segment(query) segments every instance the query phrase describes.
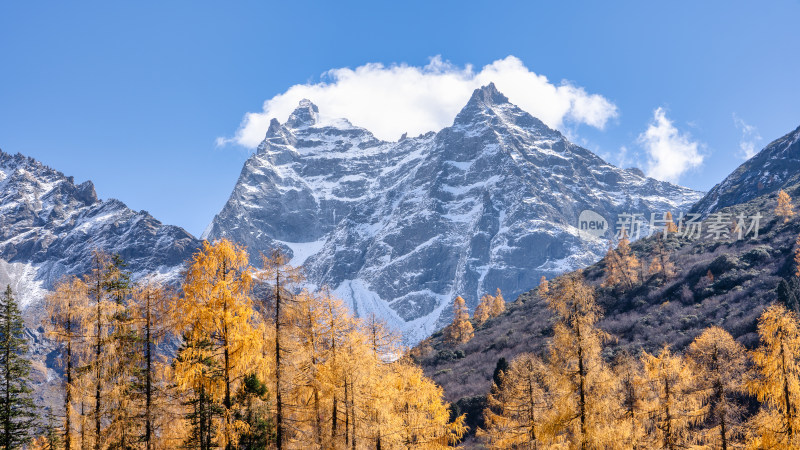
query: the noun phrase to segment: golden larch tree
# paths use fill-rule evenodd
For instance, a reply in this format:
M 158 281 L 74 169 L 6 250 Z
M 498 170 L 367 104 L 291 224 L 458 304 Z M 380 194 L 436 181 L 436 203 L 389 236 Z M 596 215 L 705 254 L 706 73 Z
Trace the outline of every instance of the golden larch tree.
M 553 393 L 554 414 L 552 426 L 558 439 L 573 448 L 602 448 L 608 446 L 615 438 L 613 431 L 613 421 L 608 421 L 613 409 L 611 404 L 613 384 L 612 376 L 601 354 L 603 341 L 608 337 L 596 325 L 602 314 L 596 302 L 594 289 L 583 280 L 583 275 L 581 271 L 555 279 L 545 300 L 555 316 L 555 321 L 549 355 L 549 362 L 551 370 L 550 388 Z
M 170 314 L 176 296 L 171 290 L 159 282 L 151 279 L 146 279 L 133 289 L 131 312 L 136 325 L 136 334 L 143 353 L 139 359 L 140 366 L 134 375 L 133 395 L 139 406 L 140 416 L 143 420 L 137 441 L 141 441 L 146 450 L 167 446 L 165 430 L 176 427 L 171 413 L 174 408 L 171 401 L 172 393 L 168 386 L 168 380 L 165 376 L 165 368 L 159 356 L 158 345 L 173 334 L 177 328 Z
M 56 284 L 53 291 L 46 296 L 45 301 L 47 316 L 44 324 L 46 336 L 59 344 L 61 353 L 61 361 L 64 366 L 64 433 L 63 442 L 65 450 L 69 450 L 80 447 L 74 444 L 74 403 L 76 399 L 76 391 L 75 381 L 79 375 L 78 371 L 87 355 L 87 344 L 82 327 L 86 322 L 81 316 L 87 312 L 88 298 L 88 288 L 82 280 L 76 277 L 72 277 L 63 280 Z
M 668 211 L 669 212 L 666 212 L 664 217 L 665 227 L 665 231 L 667 234 L 670 233 L 676 233 L 678 230 L 678 226 L 674 221 L 672 213 Z
M 288 343 L 284 338 L 284 328 L 289 325 L 286 316 L 293 297 L 291 289 L 304 278 L 301 269 L 290 265 L 288 256 L 278 249 L 274 249 L 269 256 L 262 255 L 262 270 L 258 275 L 259 280 L 268 286 L 269 297 L 261 301 L 261 310 L 266 311 L 272 306 L 273 313 L 273 328 L 274 348 L 273 352 L 276 411 L 276 442 L 278 450 L 284 448 L 286 428 L 284 421 L 283 395 L 284 389 L 284 378 L 282 374 L 286 365 L 283 360 L 284 344 Z
M 783 217 L 785 223 L 789 221 L 795 214 L 792 203 L 792 199 L 785 191 L 781 189 L 778 194 L 777 201 L 777 205 L 774 213 L 778 216 Z
M 798 328 L 797 316 L 779 303 L 767 308 L 758 320 L 758 328 L 761 344 L 751 355 L 755 364 L 754 374 L 747 384 L 750 391 L 761 402 L 761 409 L 753 419 L 753 427 L 756 431 L 749 436 L 747 445 L 756 448 L 766 448 L 795 449 L 800 447 L 800 418 L 798 414 L 800 405 L 800 332 Z
M 741 446 L 743 408 L 738 399 L 745 391 L 744 381 L 748 363 L 747 350 L 727 332 L 720 327 L 709 327 L 695 339 L 685 352 L 693 373 L 695 374 L 693 391 L 700 395 L 701 406 L 700 413 L 704 426 L 698 437 L 702 444 L 725 450 L 729 448 Z
M 500 316 L 505 310 L 506 305 L 505 304 L 505 300 L 502 295 L 501 291 L 498 287 L 495 294 L 492 298 L 491 309 L 491 316 L 496 317 Z
M 325 364 L 321 377 L 329 392 L 327 400 L 330 412 L 329 427 L 329 432 L 325 434 L 325 440 L 329 442 L 331 447 L 343 447 L 345 439 L 349 439 L 349 422 L 341 417 L 346 413 L 350 413 L 347 404 L 349 397 L 347 373 L 352 369 L 349 349 L 348 340 L 357 330 L 357 321 L 353 319 L 346 307 L 341 301 L 332 297 L 329 293 L 325 293 L 321 298 L 323 302 L 321 306 L 321 320 L 324 327 L 321 333 L 321 339 L 323 344 Z
M 545 448 L 552 440 L 552 429 L 548 426 L 552 407 L 552 399 L 548 393 L 547 382 L 549 375 L 548 366 L 538 357 L 528 352 L 516 357 L 511 363 L 508 371 L 502 374 L 502 382 L 500 386 L 494 383 L 487 398 L 487 407 L 484 411 L 484 429 L 478 430 L 478 435 L 492 448 Z
M 324 329 L 326 325 L 323 317 L 324 309 L 323 302 L 307 290 L 303 290 L 300 294 L 295 297 L 291 310 L 292 320 L 295 326 L 298 341 L 297 351 L 292 355 L 295 363 L 290 392 L 291 403 L 296 405 L 294 413 L 294 428 L 298 428 L 311 437 L 311 441 L 318 446 L 331 445 L 331 441 L 324 436 L 323 427 L 324 416 L 323 411 L 326 394 L 323 379 L 325 361 L 324 350 Z
M 543 297 L 547 295 L 549 291 L 549 283 L 545 275 L 541 276 L 539 284 L 537 288 L 537 291 L 540 296 Z
M 616 249 L 609 248 L 604 260 L 606 277 L 602 285 L 605 287 L 617 287 L 624 290 L 632 287 L 638 282 L 640 272 L 641 264 L 631 249 L 629 241 L 624 235 Z
M 393 426 L 392 418 L 393 414 L 389 405 L 392 403 L 391 390 L 386 388 L 386 378 L 383 374 L 387 372 L 388 365 L 395 361 L 404 351 L 400 344 L 400 336 L 383 321 L 374 314 L 370 314 L 360 322 L 360 327 L 366 338 L 366 343 L 370 351 L 369 355 L 374 366 L 373 373 L 374 384 L 375 388 L 371 390 L 371 400 L 368 404 L 365 413 L 371 425 L 367 430 L 369 439 L 373 441 L 375 448 L 383 448 L 386 436 L 391 433 Z
M 607 419 L 616 421 L 615 431 L 623 448 L 638 449 L 645 449 L 643 442 L 648 433 L 647 424 L 648 413 L 647 408 L 647 389 L 646 380 L 643 373 L 643 366 L 640 359 L 633 356 L 626 352 L 622 352 L 615 358 L 613 366 L 614 390 L 615 398 L 614 402 L 617 406 L 617 411 Z
M 649 410 L 651 421 L 652 431 L 648 436 L 648 441 L 649 448 L 661 448 L 671 450 L 688 447 L 692 440 L 690 428 L 699 418 L 698 411 L 700 406 L 699 397 L 694 391 L 696 375 L 680 356 L 672 353 L 668 346 L 664 346 L 658 355 L 652 355 L 643 351 L 642 358 L 644 372 L 651 395 Z
M 112 319 L 119 309 L 117 304 L 109 295 L 108 287 L 115 274 L 112 270 L 112 261 L 110 255 L 98 250 L 92 252 L 90 271 L 84 278 L 84 282 L 87 286 L 89 295 L 89 303 L 82 317 L 84 321 L 83 327 L 92 347 L 91 355 L 87 360 L 87 365 L 83 369 L 86 373 L 86 379 L 91 381 L 93 388 L 93 397 L 91 415 L 94 422 L 94 432 L 91 436 L 93 449 L 99 450 L 105 441 L 104 426 L 108 421 L 104 419 L 108 409 L 106 401 L 111 387 L 112 368 L 114 361 L 113 347 L 109 345 Z
M 449 405 L 444 401 L 442 388 L 424 376 L 420 368 L 403 359 L 389 366 L 384 375 L 387 382 L 388 398 L 394 399 L 391 403 L 393 428 L 387 430 L 384 441 L 387 448 L 445 449 L 459 441 L 468 430 L 464 423 L 465 415 L 461 415 L 451 422 Z
M 468 342 L 473 336 L 474 332 L 473 327 L 469 319 L 469 313 L 464 300 L 461 296 L 457 296 L 454 300 L 453 305 L 453 320 L 451 324 L 446 327 L 445 332 L 448 341 L 453 344 L 460 344 Z
M 664 243 L 658 239 L 653 250 L 653 255 L 648 268 L 648 275 L 654 275 L 662 277 L 665 281 L 675 276 L 676 271 L 675 264 L 671 261 L 669 253 L 666 249 Z
M 195 390 L 200 382 L 209 396 L 222 406 L 217 442 L 226 448 L 234 448 L 237 442 L 239 425 L 235 422 L 233 411 L 233 395 L 244 377 L 253 371 L 260 361 L 261 349 L 253 342 L 257 342 L 262 333 L 256 327 L 250 294 L 252 275 L 246 250 L 225 239 L 212 244 L 205 241 L 202 249 L 195 254 L 186 272 L 182 297 L 176 306 L 173 316 L 189 342 L 204 344 L 189 347 L 185 360 L 177 362 L 175 369 L 176 382 L 183 390 Z
M 116 253 L 110 259 L 106 277 L 105 288 L 113 308 L 109 320 L 109 337 L 105 347 L 106 358 L 108 367 L 106 403 L 108 425 L 106 428 L 103 445 L 119 448 L 129 448 L 143 433 L 141 421 L 137 420 L 141 415 L 141 403 L 137 401 L 133 392 L 137 384 L 136 376 L 143 363 L 139 337 L 137 333 L 130 295 L 133 286 L 125 261 Z
M 795 243 L 795 250 L 794 254 L 795 270 L 795 276 L 800 277 L 800 235 L 797 236 Z
M 490 317 L 491 319 L 492 296 L 488 294 L 484 294 L 481 298 L 473 314 L 473 320 L 475 321 L 475 325 L 479 327 L 485 323 Z

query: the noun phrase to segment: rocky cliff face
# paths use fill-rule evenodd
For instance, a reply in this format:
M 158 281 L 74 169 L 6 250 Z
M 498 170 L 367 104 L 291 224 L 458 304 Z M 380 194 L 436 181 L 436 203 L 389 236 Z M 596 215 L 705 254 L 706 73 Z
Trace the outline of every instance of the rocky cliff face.
M 705 215 L 723 208 L 744 203 L 761 196 L 772 193 L 797 181 L 800 170 L 800 126 L 797 129 L 774 141 L 740 166 L 720 183 L 713 188 L 692 208 L 692 212 L 699 213 Z
M 87 271 L 92 250 L 97 249 L 119 254 L 125 259 L 135 276 L 153 272 L 161 273 L 168 278 L 174 275 L 183 262 L 199 246 L 199 241 L 179 227 L 164 225 L 144 211 L 136 212 L 114 199 L 103 201 L 97 198 L 93 184 L 89 181 L 76 185 L 73 179 L 28 157 L 0 152 L 0 282 L 10 282 L 17 293 L 24 308 L 42 300 L 44 291 L 65 275 L 81 275 Z
M 121 254 L 135 278 L 154 272 L 166 282 L 176 281 L 183 264 L 200 244 L 198 240 L 179 227 L 164 225 L 144 211 L 134 212 L 117 199 L 104 201 L 97 198 L 93 184 L 89 181 L 76 185 L 73 179 L 28 157 L 0 152 L 0 285 L 10 284 L 23 309 L 33 363 L 33 381 L 38 405 L 57 405 L 61 370 L 52 343 L 44 338 L 41 325 L 45 314 L 43 301 L 48 289 L 63 276 L 85 274 L 89 268 L 92 250 Z
M 376 313 L 414 342 L 428 335 L 448 319 L 452 298 L 461 294 L 472 308 L 482 294 L 500 288 L 509 300 L 535 286 L 542 275 L 550 276 L 594 263 L 607 249 L 608 241 L 578 232 L 578 215 L 586 209 L 599 213 L 613 226 L 619 213 L 630 212 L 645 214 L 684 211 L 700 198 L 701 193 L 643 176 L 640 171 L 615 168 L 514 105 L 491 84 L 476 91 L 450 127 L 437 132 L 391 142 L 379 141 L 368 131 L 343 120 L 326 124 L 319 123 L 317 106 L 303 100 L 284 125 L 273 119 L 263 143 L 246 163 L 230 199 L 203 235 L 212 239 L 225 237 L 246 244 L 253 254 L 278 246 L 292 254 L 294 264 L 304 264 L 310 284 L 331 286 L 360 315 Z

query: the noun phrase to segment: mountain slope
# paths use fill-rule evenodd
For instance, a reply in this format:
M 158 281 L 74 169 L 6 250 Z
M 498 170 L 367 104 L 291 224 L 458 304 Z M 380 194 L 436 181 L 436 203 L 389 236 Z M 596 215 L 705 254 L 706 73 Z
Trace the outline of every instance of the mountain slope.
M 144 211 L 136 212 L 114 199 L 105 201 L 98 199 L 91 181 L 75 185 L 73 179 L 28 157 L 0 152 L 0 285 L 10 284 L 23 310 L 34 368 L 33 378 L 38 404 L 56 405 L 58 401 L 53 395 L 60 386 L 60 367 L 52 352 L 52 343 L 44 338 L 41 324 L 45 314 L 43 301 L 47 291 L 63 276 L 84 274 L 88 272 L 93 249 L 121 254 L 135 278 L 152 273 L 159 274 L 166 281 L 175 281 L 183 264 L 201 243 L 182 228 L 162 224 Z
M 28 157 L 0 152 L 0 258 L 6 267 L 16 267 L 20 264 L 33 268 L 32 280 L 47 288 L 64 275 L 79 275 L 85 273 L 89 265 L 91 252 L 96 249 L 121 255 L 135 275 L 152 272 L 168 273 L 175 270 L 199 245 L 199 241 L 181 228 L 162 224 L 145 211 L 135 212 L 116 199 L 104 201 L 97 198 L 93 184 L 89 181 L 76 185 L 73 179 Z M 29 299 L 22 304 L 28 306 Z
M 692 212 L 699 213 L 705 216 L 717 209 L 746 202 L 757 197 L 777 191 L 800 173 L 800 126 L 797 129 L 772 142 L 753 157 L 741 165 L 721 182 L 713 188 L 692 208 Z
M 758 237 L 751 231 L 739 239 L 736 232 L 727 239 L 716 240 L 705 234 L 699 239 L 672 236 L 663 243 L 677 269 L 675 277 L 665 280 L 656 276 L 647 276 L 641 285 L 623 293 L 602 287 L 605 266 L 602 260 L 584 269 L 584 278 L 597 287 L 599 302 L 606 311 L 598 325 L 614 337 L 614 345 L 604 355 L 612 359 L 614 351 L 627 350 L 635 354 L 642 348 L 652 352 L 667 344 L 678 350 L 687 345 L 706 327 L 714 325 L 724 328 L 747 347 L 757 344 L 756 321 L 764 307 L 779 298 L 776 289 L 781 280 L 792 279 L 795 269 L 794 256 L 795 240 L 800 232 L 800 220 L 796 217 L 788 222 L 774 215 L 778 189 L 783 189 L 795 199 L 800 198 L 800 167 L 785 173 L 783 180 L 772 185 L 771 192 L 738 204 L 709 208 L 698 204 L 693 210 L 726 215 L 726 224 L 740 213 L 749 218 L 761 214 Z M 523 352 L 544 353 L 552 331 L 550 322 L 552 315 L 536 290 L 521 295 L 516 303 L 510 303 L 507 312 L 475 330 L 475 337 L 465 345 L 453 346 L 445 342 L 440 331 L 414 351 L 427 374 L 444 387 L 450 401 L 487 394 L 494 365 L 501 356 L 509 360 Z M 631 247 L 640 261 L 651 261 L 661 236 L 653 236 L 633 243 Z M 743 165 L 747 170 L 735 172 L 736 178 L 756 180 L 766 172 L 757 161 L 763 161 L 761 153 Z M 727 191 L 724 181 L 710 192 Z M 775 149 L 772 143 L 762 153 Z
M 512 104 L 491 84 L 475 91 L 452 125 L 440 131 L 394 142 L 379 141 L 368 131 L 343 120 L 328 124 L 319 123 L 317 107 L 304 100 L 284 125 L 273 120 L 259 149 L 246 163 L 231 197 L 203 236 L 213 239 L 225 237 L 244 243 L 256 254 L 277 246 L 291 252 L 295 264 L 304 263 L 310 283 L 331 286 L 359 315 L 377 313 L 414 343 L 432 332 L 448 319 L 451 300 L 461 294 L 473 308 L 482 294 L 500 288 L 511 298 L 535 286 L 542 275 L 551 276 L 595 262 L 606 250 L 607 241 L 579 234 L 576 226 L 580 212 L 589 208 L 610 220 L 621 212 L 656 213 L 684 211 L 701 196 L 695 191 L 644 177 L 639 171 L 617 169 Z

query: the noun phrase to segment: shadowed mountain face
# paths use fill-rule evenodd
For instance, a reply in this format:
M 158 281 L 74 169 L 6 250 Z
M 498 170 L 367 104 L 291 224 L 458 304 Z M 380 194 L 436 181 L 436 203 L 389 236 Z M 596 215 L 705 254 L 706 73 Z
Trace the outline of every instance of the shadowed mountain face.
M 226 237 L 246 244 L 254 255 L 279 246 L 292 254 L 294 264 L 304 264 L 311 284 L 331 286 L 360 315 L 376 313 L 405 334 L 410 343 L 427 336 L 449 318 L 449 306 L 456 295 L 462 295 L 473 308 L 482 294 L 500 288 L 509 299 L 535 286 L 542 275 L 550 277 L 594 262 L 607 250 L 608 241 L 577 232 L 578 214 L 587 209 L 601 214 L 613 228 L 618 214 L 628 212 L 645 214 L 683 211 L 700 198 L 701 193 L 643 176 L 639 170 L 620 170 L 580 147 L 513 104 L 491 84 L 476 91 L 451 126 L 440 131 L 394 142 L 379 141 L 368 131 L 343 120 L 325 124 L 319 122 L 317 106 L 303 100 L 284 125 L 274 120 L 258 150 L 246 163 L 230 199 L 203 235 L 211 239 Z
M 756 155 L 744 163 L 711 190 L 692 208 L 692 212 L 700 213 L 704 216 L 719 209 L 738 204 L 744 203 L 755 198 L 778 191 L 781 187 L 791 184 L 791 180 L 797 178 L 800 173 L 800 126 L 793 131 L 771 143 Z

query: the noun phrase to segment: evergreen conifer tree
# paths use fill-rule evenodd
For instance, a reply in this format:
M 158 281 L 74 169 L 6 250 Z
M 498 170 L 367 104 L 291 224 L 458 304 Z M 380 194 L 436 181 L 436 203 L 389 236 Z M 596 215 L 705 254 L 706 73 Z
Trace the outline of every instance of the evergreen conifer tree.
M 13 295 L 11 287 L 7 286 L 5 293 L 0 299 L 0 378 L 0 422 L 2 429 L 0 436 L 0 448 L 6 449 L 19 448 L 31 440 L 36 418 L 35 407 L 31 396 L 32 390 L 29 385 L 31 363 L 26 357 L 28 346 L 24 331 L 24 324 L 19 307 Z

